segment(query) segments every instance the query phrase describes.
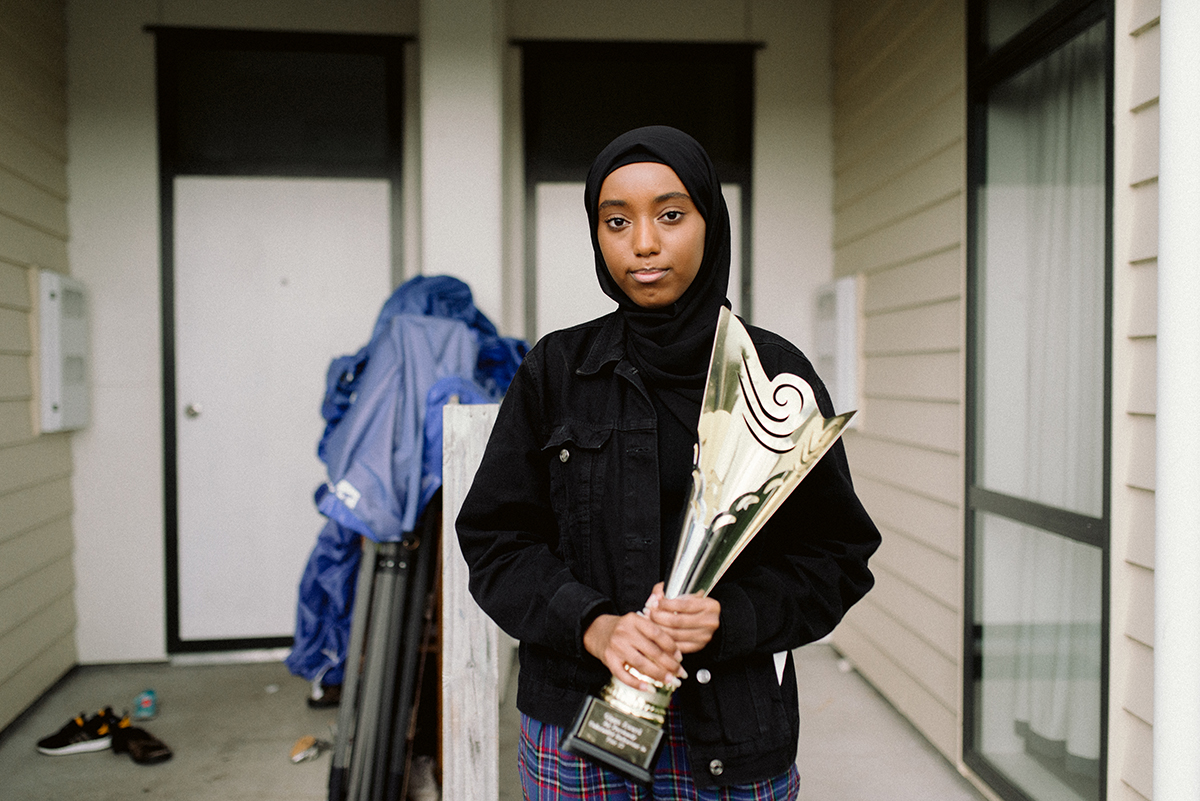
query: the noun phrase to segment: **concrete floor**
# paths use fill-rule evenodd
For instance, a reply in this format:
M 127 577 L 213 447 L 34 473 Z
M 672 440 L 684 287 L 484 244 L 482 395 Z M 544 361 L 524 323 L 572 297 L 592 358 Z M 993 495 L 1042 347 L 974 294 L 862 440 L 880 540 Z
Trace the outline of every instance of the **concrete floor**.
M 80 667 L 0 736 L 0 798 L 21 801 L 79 798 L 89 801 L 122 801 L 135 798 L 199 801 L 296 801 L 326 799 L 330 754 L 295 765 L 289 757 L 293 743 L 305 734 L 331 740 L 336 710 L 310 710 L 305 703 L 307 683 L 289 674 L 279 661 L 228 665 L 136 665 Z M 829 645 L 812 645 L 798 651 L 802 730 L 799 759 L 803 801 L 978 801 L 983 797 L 856 673 L 839 667 L 839 657 Z M 131 706 L 135 694 L 154 687 L 161 707 L 158 719 L 139 724 L 174 749 L 173 760 L 145 767 L 111 751 L 54 757 L 37 754 L 36 740 L 55 731 L 77 712 L 111 704 L 118 712 Z M 514 753 L 516 717 L 511 690 L 501 716 L 501 801 L 519 800 Z

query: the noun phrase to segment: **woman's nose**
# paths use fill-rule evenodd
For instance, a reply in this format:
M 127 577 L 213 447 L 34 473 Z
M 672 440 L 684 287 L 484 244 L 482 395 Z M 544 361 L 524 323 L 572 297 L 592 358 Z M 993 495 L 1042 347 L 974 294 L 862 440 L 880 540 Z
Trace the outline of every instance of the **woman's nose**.
M 636 256 L 643 256 L 653 255 L 658 252 L 659 246 L 658 233 L 655 224 L 648 222 L 635 224 L 633 243 Z

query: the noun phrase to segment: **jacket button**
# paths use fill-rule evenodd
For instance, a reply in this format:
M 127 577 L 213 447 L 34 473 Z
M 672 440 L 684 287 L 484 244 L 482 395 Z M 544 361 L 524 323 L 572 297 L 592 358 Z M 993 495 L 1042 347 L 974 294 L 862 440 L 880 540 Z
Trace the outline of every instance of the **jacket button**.
M 723 773 L 724 767 L 723 762 L 718 759 L 713 759 L 709 764 L 710 773 L 714 776 L 719 776 Z
M 564 448 L 565 449 L 560 450 L 558 457 L 562 463 L 566 463 L 570 459 L 570 454 L 568 450 Z
M 711 674 L 709 670 L 701 667 L 696 674 L 696 679 L 699 684 L 707 684 L 711 679 Z

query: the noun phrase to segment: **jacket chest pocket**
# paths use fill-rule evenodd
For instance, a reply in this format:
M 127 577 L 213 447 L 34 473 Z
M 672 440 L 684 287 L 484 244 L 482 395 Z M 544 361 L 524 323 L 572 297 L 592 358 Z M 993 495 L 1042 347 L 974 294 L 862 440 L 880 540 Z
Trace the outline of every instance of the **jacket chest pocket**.
M 577 575 L 582 578 L 581 567 L 586 571 L 588 549 L 594 525 L 599 526 L 605 492 L 607 468 L 606 451 L 613 430 L 611 426 L 564 425 L 554 429 L 543 447 L 543 456 L 547 460 L 550 479 L 551 502 L 559 528 L 561 556 Z

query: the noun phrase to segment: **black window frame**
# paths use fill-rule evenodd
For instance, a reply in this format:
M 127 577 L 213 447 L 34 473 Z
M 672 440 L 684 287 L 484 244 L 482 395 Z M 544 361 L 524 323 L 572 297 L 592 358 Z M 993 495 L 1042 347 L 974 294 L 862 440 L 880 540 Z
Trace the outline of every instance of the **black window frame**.
M 611 139 L 631 128 L 652 124 L 674 125 L 694 136 L 710 152 L 723 184 L 739 184 L 742 192 L 741 229 L 741 286 L 729 288 L 738 294 L 742 316 L 752 321 L 752 179 L 753 167 L 755 56 L 764 44 L 757 42 L 710 42 L 513 39 L 511 44 L 521 49 L 522 116 L 525 193 L 525 324 L 528 337 L 536 332 L 536 218 L 534 190 L 538 182 L 583 181 L 592 160 Z M 689 63 L 721 68 L 740 88 L 720 116 L 710 115 L 711 125 L 730 131 L 736 144 L 730 149 L 713 147 L 704 130 L 698 130 L 669 111 L 653 115 L 606 119 L 589 127 L 587 138 L 555 130 L 555 141 L 567 154 L 548 159 L 535 134 L 546 129 L 537 100 L 541 94 L 539 83 L 544 73 L 563 63 L 652 61 L 673 64 L 672 72 L 652 75 L 613 74 L 612 81 L 625 92 L 639 92 L 659 98 L 666 107 L 691 91 L 698 96 L 704 86 L 686 73 Z M 602 106 L 596 108 L 597 117 L 613 116 Z
M 1113 287 L 1113 175 L 1114 41 L 1115 13 L 1113 0 L 1062 0 L 999 46 L 989 51 L 986 41 L 984 5 L 988 0 L 968 0 L 967 30 L 967 238 L 965 416 L 965 496 L 963 686 L 963 762 L 1005 801 L 1034 801 L 1010 781 L 976 748 L 977 707 L 976 690 L 982 672 L 981 627 L 976 624 L 976 519 L 981 511 L 1100 548 L 1102 563 L 1101 612 L 1099 797 L 1107 798 L 1110 681 L 1112 413 Z M 976 483 L 977 460 L 978 368 L 975 358 L 979 332 L 978 310 L 979 294 L 976 239 L 979 228 L 979 189 L 986 185 L 987 98 L 994 87 L 1043 59 L 1087 29 L 1097 24 L 1106 24 L 1106 109 L 1104 288 L 1104 363 L 1102 504 L 1100 518 L 1072 512 L 984 488 Z

